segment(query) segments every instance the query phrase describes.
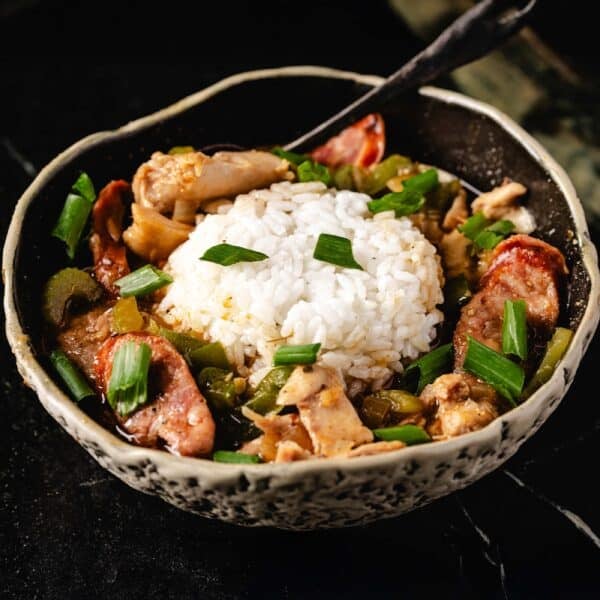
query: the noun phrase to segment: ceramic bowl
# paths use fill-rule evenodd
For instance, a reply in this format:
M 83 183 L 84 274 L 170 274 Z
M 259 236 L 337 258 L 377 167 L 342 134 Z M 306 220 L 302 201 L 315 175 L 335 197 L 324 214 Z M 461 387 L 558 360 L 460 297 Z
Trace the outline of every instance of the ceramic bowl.
M 566 174 L 532 137 L 496 109 L 454 92 L 428 87 L 402 99 L 384 111 L 389 151 L 398 151 L 456 174 L 479 189 L 489 189 L 508 176 L 525 184 L 530 191 L 528 205 L 537 220 L 539 235 L 565 252 L 570 272 L 570 292 L 563 307 L 561 323 L 576 330 L 571 346 L 550 381 L 520 406 L 476 432 L 446 441 L 370 457 L 308 461 L 288 464 L 242 465 L 221 464 L 202 459 L 185 458 L 128 444 L 94 421 L 63 393 L 41 350 L 40 292 L 44 281 L 64 262 L 64 250 L 49 237 L 49 225 L 56 219 L 67 189 L 82 169 L 99 182 L 120 178 L 131 179 L 136 167 L 155 150 L 188 143 L 197 146 L 229 142 L 251 147 L 280 143 L 293 139 L 380 81 L 377 77 L 313 67 L 297 67 L 246 73 L 228 78 L 165 109 L 113 131 L 88 136 L 65 151 L 44 168 L 18 202 L 4 247 L 3 266 L 7 335 L 25 382 L 35 390 L 44 407 L 101 465 L 130 486 L 200 515 L 248 526 L 272 526 L 288 529 L 309 529 L 355 525 L 404 513 L 474 482 L 506 461 L 545 421 L 565 395 L 598 322 L 600 293 L 596 251 L 590 239 L 581 205 Z

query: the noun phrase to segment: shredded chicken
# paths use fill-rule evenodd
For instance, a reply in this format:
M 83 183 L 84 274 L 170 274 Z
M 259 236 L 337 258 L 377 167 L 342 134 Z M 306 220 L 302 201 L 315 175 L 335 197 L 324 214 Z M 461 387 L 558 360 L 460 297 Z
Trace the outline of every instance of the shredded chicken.
M 152 263 L 167 259 L 171 252 L 186 240 L 193 229 L 191 226 L 171 220 L 152 209 L 144 207 L 134 203 L 132 207 L 133 224 L 123 233 L 123 238 L 128 248 L 137 255 Z
M 275 459 L 275 463 L 288 462 L 292 462 L 300 460 L 304 460 L 312 457 L 312 453 L 303 448 L 297 443 L 291 440 L 284 440 L 279 443 L 277 447 L 277 453 Z
M 473 213 L 481 211 L 487 219 L 497 220 L 506 218 L 507 212 L 515 207 L 518 199 L 527 192 L 527 188 L 519 183 L 505 179 L 501 185 L 492 189 L 491 191 L 483 193 L 476 199 L 472 202 L 472 209 Z
M 498 398 L 496 393 L 492 387 L 479 381 L 474 377 L 466 373 L 453 373 L 438 377 L 433 383 L 426 386 L 420 397 L 427 409 L 435 415 L 428 428 L 430 434 L 438 438 L 449 438 L 480 429 L 499 416 Z
M 381 441 L 364 444 L 348 452 L 345 456 L 350 457 L 369 456 L 388 452 L 404 448 L 407 445 L 401 441 Z
M 459 193 L 457 194 L 445 215 L 442 224 L 442 229 L 449 231 L 455 229 L 466 221 L 469 215 L 467 204 L 467 197 L 466 192 L 462 187 Z
M 173 213 L 175 202 L 190 202 L 196 211 L 204 202 L 217 198 L 230 197 L 259 188 L 266 187 L 273 183 L 289 177 L 289 162 L 268 152 L 252 150 L 245 152 L 219 152 L 210 157 L 200 152 L 194 152 L 171 155 L 155 152 L 149 161 L 139 167 L 133 179 L 133 190 L 136 202 L 142 206 L 163 213 Z
M 468 274 L 471 268 L 471 260 L 469 250 L 472 242 L 458 230 L 454 229 L 449 233 L 444 234 L 439 244 L 439 251 L 441 254 L 445 268 L 444 273 L 449 280 L 462 274 Z
M 309 435 L 297 414 L 278 415 L 274 414 L 262 415 L 253 411 L 247 407 L 242 407 L 242 414 L 254 423 L 264 433 L 260 437 L 244 445 L 241 451 L 250 454 L 259 454 L 263 460 L 268 462 L 277 460 L 280 445 L 285 442 L 292 442 L 306 452 L 308 456 L 312 454 L 313 447 Z M 282 451 L 281 457 L 289 456 L 290 448 L 288 444 L 286 452 Z
M 342 380 L 334 370 L 312 365 L 314 366 L 296 367 L 278 395 L 277 404 L 284 406 L 294 405 L 298 408 L 300 419 L 311 438 L 315 454 L 319 456 L 333 456 L 343 454 L 358 445 L 372 441 L 373 433 L 363 425 L 353 406 L 345 394 Z

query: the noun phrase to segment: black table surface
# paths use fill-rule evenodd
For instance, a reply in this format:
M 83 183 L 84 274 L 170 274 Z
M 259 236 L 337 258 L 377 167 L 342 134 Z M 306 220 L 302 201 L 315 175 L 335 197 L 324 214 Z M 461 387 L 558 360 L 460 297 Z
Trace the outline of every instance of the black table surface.
M 567 396 L 543 427 L 503 467 L 464 490 L 399 518 L 352 529 L 297 533 L 266 529 L 245 529 L 193 516 L 131 489 L 104 470 L 53 421 L 21 381 L 4 337 L 0 341 L 0 598 L 260 598 L 417 597 L 441 594 L 458 598 L 598 598 L 599 584 L 600 519 L 596 461 L 600 448 L 600 413 L 594 392 L 600 341 L 597 335 Z M 126 9 L 110 1 L 90 14 L 81 2 L 32 2 L 22 10 L 0 12 L 2 61 L 0 92 L 0 230 L 3 239 L 14 205 L 36 171 L 67 146 L 90 132 L 113 128 L 159 108 L 234 72 L 260 67 L 309 62 L 386 75 L 421 45 L 385 3 L 374 2 L 367 13 L 363 2 L 325 2 L 307 7 L 293 3 L 222 3 L 210 17 L 230 26 L 223 31 L 208 31 L 206 12 L 195 20 L 156 14 L 162 26 L 147 27 L 135 11 L 151 10 L 148 5 L 134 2 Z M 29 58 L 23 52 L 34 39 L 46 49 Z M 316 28 L 308 44 L 299 43 L 306 27 Z M 140 51 L 124 58 L 123 47 Z M 592 231 L 594 240 L 600 243 L 600 232 Z M 101 58 L 90 55 L 100 48 Z

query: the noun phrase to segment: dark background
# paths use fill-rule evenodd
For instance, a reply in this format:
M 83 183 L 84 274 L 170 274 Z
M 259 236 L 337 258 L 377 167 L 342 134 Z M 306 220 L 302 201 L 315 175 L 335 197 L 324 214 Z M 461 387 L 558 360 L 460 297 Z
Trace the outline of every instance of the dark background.
M 36 398 L 21 382 L 3 336 L 0 347 L 0 598 L 246 598 L 429 597 L 435 593 L 455 598 L 596 598 L 600 589 L 598 539 L 576 528 L 564 510 L 577 514 L 593 531 L 600 532 L 599 493 L 596 487 L 600 420 L 593 389 L 598 389 L 595 368 L 600 349 L 597 336 L 566 399 L 538 433 L 501 469 L 467 489 L 403 517 L 349 530 L 302 533 L 242 529 L 195 517 L 131 490 L 102 469 L 44 412 Z M 14 204 L 37 170 L 61 150 L 90 132 L 121 126 L 237 71 L 289 64 L 319 64 L 386 75 L 424 45 L 383 1 L 259 2 L 77 2 L 0 0 L 0 231 L 3 239 Z M 593 3 L 544 1 L 534 16 L 533 27 L 584 79 L 598 76 L 595 64 L 596 22 L 591 17 Z

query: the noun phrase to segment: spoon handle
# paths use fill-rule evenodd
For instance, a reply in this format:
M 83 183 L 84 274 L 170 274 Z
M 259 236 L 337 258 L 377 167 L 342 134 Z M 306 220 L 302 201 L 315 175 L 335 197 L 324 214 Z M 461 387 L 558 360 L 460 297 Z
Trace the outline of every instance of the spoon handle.
M 382 84 L 374 88 L 324 122 L 285 146 L 285 150 L 302 151 L 313 148 L 366 114 L 379 109 L 392 98 L 409 89 L 423 85 L 441 75 L 484 55 L 522 27 L 527 17 L 535 5 L 537 0 L 520 1 L 500 0 L 482 0 L 463 14 L 448 27 L 428 46 L 385 80 Z

